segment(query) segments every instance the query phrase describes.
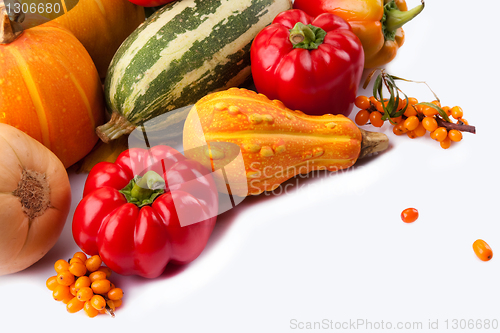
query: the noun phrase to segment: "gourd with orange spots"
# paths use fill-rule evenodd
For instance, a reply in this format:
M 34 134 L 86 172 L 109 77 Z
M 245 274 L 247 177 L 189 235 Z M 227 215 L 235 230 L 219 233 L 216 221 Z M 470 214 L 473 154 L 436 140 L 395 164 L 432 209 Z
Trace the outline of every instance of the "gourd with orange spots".
M 265 96 L 246 89 L 231 88 L 227 90 L 208 95 L 198 101 L 190 111 L 184 127 L 183 138 L 185 154 L 208 167 L 216 169 L 216 165 L 224 166 L 224 173 L 215 171 L 214 177 L 219 186 L 219 190 L 240 196 L 253 195 L 276 189 L 281 183 L 298 174 L 304 174 L 314 170 L 323 170 L 336 171 L 351 167 L 358 158 L 371 153 L 385 150 L 388 146 L 388 137 L 381 133 L 372 133 L 361 130 L 347 117 L 340 115 L 309 116 L 301 112 L 288 109 L 279 100 L 270 100 Z M 238 146 L 245 166 L 230 161 L 240 153 L 234 148 Z M 223 144 L 225 141 L 234 145 Z
M 97 141 L 95 127 L 104 121 L 104 103 L 102 87 L 96 68 L 86 50 L 68 30 L 52 22 L 23 31 L 18 22 L 10 20 L 4 5 L 4 0 L 0 0 L 0 37 L 0 122 L 16 127 L 45 145 L 68 167 L 82 158 L 90 151 Z

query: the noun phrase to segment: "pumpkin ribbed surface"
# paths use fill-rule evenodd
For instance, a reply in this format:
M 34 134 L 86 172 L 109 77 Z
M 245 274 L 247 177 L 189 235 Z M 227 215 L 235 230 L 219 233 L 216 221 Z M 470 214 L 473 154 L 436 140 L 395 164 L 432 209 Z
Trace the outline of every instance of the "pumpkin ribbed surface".
M 86 155 L 97 141 L 94 128 L 102 123 L 104 107 L 102 87 L 95 67 L 86 50 L 72 34 L 61 26 L 52 23 L 23 31 L 21 36 L 11 43 L 0 45 L 0 122 L 14 126 L 42 143 L 56 154 L 67 168 Z
M 235 155 L 231 147 L 216 144 L 220 142 L 235 143 L 241 150 L 245 169 L 236 163 L 229 163 L 225 168 L 226 178 L 230 179 L 229 186 L 231 193 L 241 196 L 273 190 L 286 180 L 300 173 L 307 173 L 314 170 L 325 170 L 336 171 L 352 166 L 360 155 L 362 136 L 360 131 L 350 119 L 341 115 L 310 116 L 301 112 L 288 109 L 280 101 L 268 99 L 266 96 L 244 89 L 233 88 L 228 90 L 211 94 L 201 99 L 191 110 L 184 126 L 184 147 L 188 155 L 191 148 L 194 156 L 197 148 L 208 144 L 209 154 L 194 157 L 204 163 L 213 166 L 215 160 Z M 202 160 L 207 156 L 211 156 L 211 160 Z

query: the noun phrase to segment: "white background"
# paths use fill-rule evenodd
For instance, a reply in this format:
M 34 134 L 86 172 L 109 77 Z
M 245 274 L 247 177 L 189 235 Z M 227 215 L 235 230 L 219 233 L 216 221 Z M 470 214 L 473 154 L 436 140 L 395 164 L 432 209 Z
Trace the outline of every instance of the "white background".
M 421 322 L 426 333 L 429 321 L 439 320 L 439 331 L 446 331 L 445 319 L 451 328 L 453 319 L 500 320 L 500 257 L 484 263 L 473 254 L 472 243 L 479 238 L 486 240 L 494 251 L 500 251 L 498 151 L 498 43 L 500 30 L 498 24 L 499 2 L 492 0 L 477 2 L 428 0 L 423 13 L 405 27 L 406 41 L 396 59 L 386 68 L 390 73 L 406 78 L 427 81 L 445 105 L 462 107 L 469 122 L 477 127 L 477 135 L 464 133 L 464 140 L 445 151 L 429 137 L 412 140 L 405 136 L 396 137 L 387 123 L 381 130 L 390 137 L 391 147 L 386 152 L 359 162 L 349 171 L 336 174 L 321 173 L 307 179 L 299 178 L 289 181 L 297 185 L 282 195 L 249 197 L 235 209 L 220 216 L 215 230 L 206 249 L 196 261 L 182 268 L 168 269 L 164 275 L 154 280 L 114 275 L 111 280 L 125 291 L 124 305 L 113 320 L 104 314 L 90 320 L 83 312 L 69 314 L 62 303 L 53 301 L 51 293 L 45 286 L 46 279 L 53 274 L 53 264 L 57 259 L 71 257 L 78 249 L 71 236 L 72 214 L 81 197 L 85 175 L 70 174 L 73 195 L 72 208 L 65 228 L 57 244 L 43 259 L 25 271 L 0 278 L 0 332 L 54 331 L 83 332 L 93 331 L 108 332 L 279 332 L 312 331 L 293 327 L 291 320 L 303 323 L 324 321 L 345 322 L 360 320 L 370 321 L 373 325 Z M 431 101 L 434 97 L 423 85 L 403 84 L 404 91 L 422 101 Z M 402 223 L 399 213 L 407 207 L 416 207 L 421 217 L 413 224 Z M 409 7 L 419 5 L 419 0 L 407 0 Z M 358 331 L 371 331 L 360 325 Z M 372 94 L 360 89 L 359 94 Z

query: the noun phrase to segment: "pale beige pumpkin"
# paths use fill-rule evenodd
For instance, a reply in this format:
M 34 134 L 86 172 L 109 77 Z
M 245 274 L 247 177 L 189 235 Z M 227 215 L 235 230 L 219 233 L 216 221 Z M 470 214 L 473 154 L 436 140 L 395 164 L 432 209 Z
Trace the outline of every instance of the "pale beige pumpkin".
M 136 5 L 126 0 L 80 0 L 78 4 L 66 14 L 53 21 L 62 25 L 71 31 L 86 48 L 93 60 L 98 70 L 100 77 L 104 78 L 112 58 L 118 48 L 121 44 L 145 19 L 144 8 Z
M 70 209 L 71 197 L 70 183 L 65 168 L 59 159 L 49 150 L 37 141 L 14 127 L 0 123 L 0 150 L 2 154 L 0 161 L 0 275 L 10 274 L 23 270 L 39 260 L 54 246 L 63 228 Z

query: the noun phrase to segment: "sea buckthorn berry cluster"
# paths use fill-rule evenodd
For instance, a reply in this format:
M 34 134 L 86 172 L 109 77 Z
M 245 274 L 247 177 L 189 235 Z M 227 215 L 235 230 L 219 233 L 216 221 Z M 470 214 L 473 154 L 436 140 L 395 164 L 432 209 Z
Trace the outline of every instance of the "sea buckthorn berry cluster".
M 382 127 L 386 120 L 393 124 L 393 134 L 398 135 L 406 135 L 413 139 L 424 136 L 428 131 L 431 138 L 439 142 L 442 148 L 446 149 L 450 147 L 453 142 L 458 142 L 462 140 L 462 132 L 468 132 L 475 133 L 475 126 L 470 126 L 463 116 L 463 110 L 458 106 L 450 107 L 446 106 L 442 107 L 438 97 L 432 90 L 435 100 L 429 103 L 425 102 L 419 103 L 416 98 L 408 97 L 397 86 L 395 82 L 400 80 L 417 83 L 424 83 L 430 88 L 424 81 L 413 81 L 390 75 L 383 70 L 377 69 L 370 73 L 363 87 L 365 89 L 376 72 L 380 70 L 373 87 L 373 97 L 359 96 L 355 99 L 355 104 L 360 110 L 355 117 L 356 124 L 360 126 L 365 125 L 369 122 L 376 127 Z M 383 92 L 386 88 L 390 94 L 390 98 L 383 98 Z M 454 118 L 456 122 L 451 121 L 450 117 Z
M 468 123 L 463 117 L 463 110 L 458 106 L 451 107 L 446 106 L 441 108 L 440 102 L 435 100 L 430 103 L 419 103 L 416 98 L 408 98 L 408 105 L 405 109 L 406 103 L 406 99 L 400 99 L 394 113 L 395 117 L 388 117 L 383 109 L 381 102 L 377 101 L 374 97 L 358 96 L 355 101 L 355 105 L 362 109 L 356 114 L 355 119 L 356 124 L 360 126 L 365 125 L 370 121 L 371 125 L 381 128 L 387 119 L 393 126 L 392 132 L 397 136 L 405 134 L 412 139 L 425 136 L 428 131 L 431 138 L 439 142 L 443 149 L 449 148 L 453 142 L 460 142 L 463 136 L 462 131 L 475 133 L 474 127 L 468 125 Z M 450 120 L 450 115 L 457 121 L 454 123 Z M 386 107 L 389 101 L 384 100 Z
M 83 252 L 78 252 L 68 261 L 61 259 L 55 262 L 54 268 L 57 274 L 47 279 L 46 284 L 47 288 L 53 292 L 53 298 L 57 301 L 62 301 L 66 306 L 68 312 L 75 313 L 83 309 L 88 316 L 93 318 L 101 313 L 109 313 L 113 318 L 115 309 L 122 304 L 123 291 L 108 280 L 112 273 L 108 267 L 102 266 L 102 261 L 98 254 L 88 258 Z

